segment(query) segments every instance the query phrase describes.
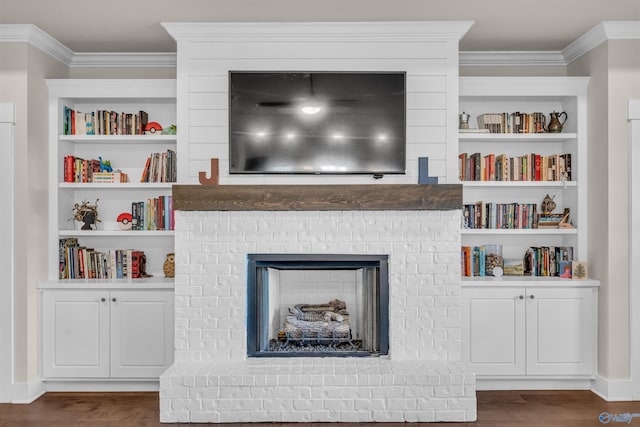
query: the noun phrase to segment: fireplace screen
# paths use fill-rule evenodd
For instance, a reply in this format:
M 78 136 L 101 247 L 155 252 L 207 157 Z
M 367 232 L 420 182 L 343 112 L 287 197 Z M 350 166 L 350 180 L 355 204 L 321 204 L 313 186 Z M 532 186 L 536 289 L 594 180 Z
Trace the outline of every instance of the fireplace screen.
M 388 353 L 388 272 L 386 255 L 250 254 L 248 258 L 248 298 L 247 339 L 248 357 L 336 356 L 374 356 Z

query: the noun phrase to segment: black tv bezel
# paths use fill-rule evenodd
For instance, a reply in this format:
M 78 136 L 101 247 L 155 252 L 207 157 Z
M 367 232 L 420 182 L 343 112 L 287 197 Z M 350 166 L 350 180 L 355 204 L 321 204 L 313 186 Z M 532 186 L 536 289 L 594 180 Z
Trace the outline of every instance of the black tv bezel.
M 228 167 L 230 175 L 371 175 L 378 180 L 385 175 L 406 175 L 407 167 L 407 71 L 391 71 L 357 70 L 353 71 L 345 70 L 336 71 L 332 70 L 317 70 L 315 71 L 303 70 L 228 70 L 228 82 L 227 86 L 228 90 L 228 128 L 227 132 L 228 138 Z M 289 172 L 277 171 L 236 171 L 232 170 L 232 166 L 231 121 L 232 117 L 231 112 L 231 77 L 233 73 L 242 74 L 351 74 L 382 74 L 403 75 L 403 90 L 404 95 L 403 106 L 403 136 L 404 166 L 402 171 L 387 171 L 383 170 L 379 171 L 347 171 L 343 172 L 337 171 L 293 171 Z

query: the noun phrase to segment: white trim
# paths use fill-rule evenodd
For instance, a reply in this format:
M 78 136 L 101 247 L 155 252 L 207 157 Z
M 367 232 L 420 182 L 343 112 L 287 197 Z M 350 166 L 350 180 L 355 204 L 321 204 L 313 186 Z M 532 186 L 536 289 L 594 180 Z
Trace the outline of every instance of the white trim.
M 631 380 L 610 380 L 600 376 L 601 375 L 596 375 L 593 386 L 591 390 L 600 397 L 608 401 L 627 401 L 634 400 L 632 391 L 633 385 Z
M 640 100 L 629 100 L 627 117 L 630 122 L 629 161 L 630 169 L 629 198 L 630 202 L 629 211 L 629 228 L 630 232 L 629 251 L 630 255 L 629 270 L 629 284 L 630 340 L 630 365 L 631 387 L 630 396 L 634 399 L 640 399 L 640 276 L 634 267 L 640 264 L 640 228 L 634 218 L 633 212 L 637 213 L 640 208 L 640 172 L 637 167 L 630 167 L 640 160 Z
M 13 389 L 13 396 L 12 403 L 17 404 L 27 404 L 31 403 L 37 399 L 41 396 L 46 393 L 45 384 L 40 378 L 30 383 L 20 383 L 14 384 Z
M 24 42 L 32 45 L 66 65 L 71 63 L 74 52 L 64 45 L 36 26 L 29 24 L 0 24 L 0 42 Z
M 538 378 L 488 378 L 476 377 L 476 388 L 478 391 L 501 390 L 591 390 L 593 380 L 589 379 L 560 379 Z
M 410 21 L 406 22 L 325 22 L 271 23 L 257 22 L 235 23 L 160 23 L 176 39 L 187 39 L 192 41 L 217 40 L 228 42 L 239 41 L 290 40 L 294 38 L 307 41 L 355 40 L 360 41 L 392 40 L 399 41 L 427 41 L 451 39 L 460 40 L 468 31 L 475 21 Z M 460 52 L 460 66 L 566 66 L 607 40 L 627 40 L 640 39 L 640 21 L 604 21 L 592 28 L 561 51 L 512 51 Z M 33 24 L 0 24 L 0 42 L 27 42 L 71 68 L 104 67 L 176 67 L 176 53 L 170 52 L 137 52 L 133 53 L 85 52 L 76 53 Z
M 159 379 L 141 380 L 126 380 L 122 379 L 108 380 L 86 380 L 74 378 L 54 380 L 45 380 L 44 385 L 47 392 L 132 392 L 155 391 L 159 391 Z
M 461 67 L 480 66 L 526 66 L 530 67 L 545 66 L 567 66 L 562 52 L 554 51 L 473 51 L 467 52 L 460 52 L 460 59 L 459 64 Z
M 640 21 L 603 21 L 588 31 L 566 47 L 562 51 L 566 64 L 569 64 L 588 52 L 609 40 L 627 40 L 640 39 Z
M 219 41 L 228 42 L 241 41 L 245 42 L 284 41 L 297 40 L 307 42 L 334 41 L 383 41 L 392 42 L 415 41 L 430 41 L 452 39 L 460 40 L 473 25 L 474 21 L 411 21 L 399 22 L 268 22 L 181 23 L 165 22 L 160 23 L 175 40 L 202 41 Z
M 0 344 L 0 395 L 0 402 L 11 402 L 13 398 L 14 342 L 14 304 L 13 300 L 14 278 L 14 179 L 13 168 L 14 156 L 14 149 L 15 105 L 11 103 L 0 103 L 0 181 L 4 182 L 0 190 L 0 196 L 7 207 L 0 212 L 0 240 L 4 243 L 0 247 Z
M 143 52 L 131 53 L 103 53 L 96 52 L 92 53 L 75 53 L 69 66 L 73 68 L 78 68 L 97 67 L 104 68 L 127 67 L 176 67 L 176 53 L 169 52 L 163 53 L 147 53 Z

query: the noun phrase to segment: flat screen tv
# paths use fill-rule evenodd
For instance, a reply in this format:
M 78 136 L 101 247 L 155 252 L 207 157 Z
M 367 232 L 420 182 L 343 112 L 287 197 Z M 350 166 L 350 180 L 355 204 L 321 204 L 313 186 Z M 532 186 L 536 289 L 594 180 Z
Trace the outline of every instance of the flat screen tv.
M 406 155 L 405 135 L 406 131 L 406 76 L 404 72 L 259 72 L 231 71 L 229 75 L 229 126 L 230 174 L 371 174 L 376 175 L 405 173 Z

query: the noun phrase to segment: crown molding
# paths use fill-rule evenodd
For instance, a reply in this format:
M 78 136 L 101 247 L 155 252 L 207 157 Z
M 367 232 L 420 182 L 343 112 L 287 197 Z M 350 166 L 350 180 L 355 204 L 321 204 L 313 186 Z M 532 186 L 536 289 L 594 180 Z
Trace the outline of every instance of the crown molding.
M 611 40 L 635 40 L 640 39 L 640 21 L 603 21 L 588 31 L 561 51 L 567 65 L 606 41 Z
M 566 63 L 561 52 L 549 51 L 471 51 L 467 52 L 460 52 L 459 65 L 467 67 L 476 66 L 526 66 L 530 67 L 547 66 L 566 66 Z
M 389 41 L 394 42 L 411 41 L 460 40 L 473 25 L 474 21 L 395 21 L 393 22 L 233 22 L 211 23 L 182 23 L 162 22 L 161 24 L 165 29 L 175 40 L 194 41 L 222 41 L 226 42 L 239 41 L 249 42 L 254 41 L 260 42 L 269 41 L 289 41 L 293 39 L 304 41 Z
M 274 41 L 295 39 L 310 41 L 381 41 L 405 41 L 460 40 L 473 25 L 473 21 L 400 21 L 394 22 L 301 22 L 189 23 L 161 23 L 166 31 L 177 40 L 262 41 L 269 40 Z M 640 21 L 603 21 L 588 31 L 561 51 L 512 51 L 460 52 L 460 66 L 566 66 L 594 48 L 609 40 L 640 40 Z M 76 53 L 33 24 L 0 24 L 0 42 L 21 42 L 28 43 L 70 67 L 86 68 L 91 67 L 176 67 L 176 54 L 172 52 L 156 53 Z
M 149 53 L 140 52 L 136 53 L 75 53 L 69 66 L 75 68 L 82 68 L 97 67 L 101 68 L 120 67 L 175 67 L 177 63 L 176 53 L 169 52 L 161 53 Z
M 0 42 L 21 42 L 28 43 L 54 58 L 66 65 L 69 65 L 74 55 L 74 52 L 42 30 L 36 26 L 31 24 L 0 24 Z

